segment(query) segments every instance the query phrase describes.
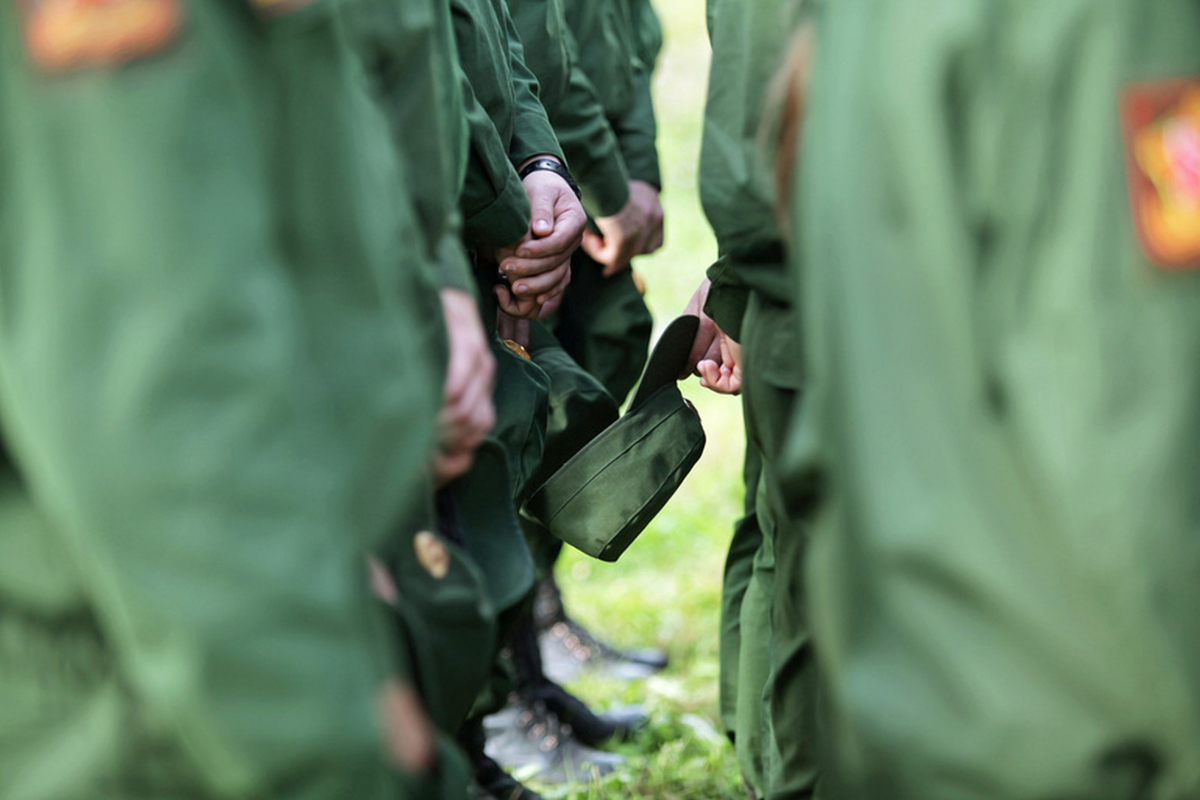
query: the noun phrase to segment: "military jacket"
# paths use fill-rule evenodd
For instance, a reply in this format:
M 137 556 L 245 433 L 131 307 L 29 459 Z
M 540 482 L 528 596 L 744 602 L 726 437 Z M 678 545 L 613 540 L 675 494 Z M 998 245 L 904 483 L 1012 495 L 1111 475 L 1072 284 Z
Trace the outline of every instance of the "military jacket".
M 0 796 L 12 800 L 34 797 L 393 797 L 381 758 L 374 703 L 389 660 L 373 630 L 361 553 L 384 539 L 423 483 L 441 389 L 423 349 L 411 347 L 411 331 L 439 319 L 436 288 L 387 122 L 370 96 L 332 4 L 318 2 L 287 16 L 234 2 L 153 0 L 136 8 L 111 2 L 0 5 L 0 412 L 8 453 L 0 486 L 0 709 Z
M 708 0 L 708 15 L 712 60 L 704 123 L 699 179 L 702 204 L 718 240 L 719 260 L 708 270 L 712 284 L 706 310 L 726 332 L 738 339 L 749 290 L 756 289 L 775 302 L 789 302 L 790 285 L 784 269 L 784 245 L 776 218 L 774 191 L 763 132 L 765 104 L 797 21 L 802 0 Z
M 610 216 L 620 211 L 628 199 L 628 175 L 616 136 L 608 120 L 599 92 L 580 66 L 578 48 L 574 35 L 565 20 L 562 0 L 506 0 L 523 43 L 527 62 L 538 78 L 541 98 L 575 179 L 581 187 L 585 207 L 595 216 Z
M 603 105 L 618 139 L 630 178 L 662 187 L 655 141 L 657 131 L 651 95 L 651 74 L 662 44 L 661 27 L 649 0 L 564 0 L 566 19 L 579 46 L 579 60 L 585 74 L 599 91 Z
M 973 797 L 1200 797 L 1200 558 L 1195 480 L 1200 466 L 1200 187 L 1196 169 L 1200 130 L 1200 5 L 1193 0 L 1028 3 L 1017 0 L 839 0 L 825 4 L 793 202 L 810 383 L 805 425 L 796 431 L 793 487 L 819 491 L 808 566 L 810 606 L 831 728 L 837 731 L 836 768 L 843 797 L 951 800 Z
M 437 265 L 442 284 L 468 290 L 471 285 L 467 256 L 462 244 L 462 218 L 457 206 L 465 178 L 468 141 L 467 123 L 449 6 L 442 0 L 362 0 L 342 5 L 347 25 L 361 52 L 371 84 L 392 123 L 399 150 L 402 155 L 431 262 Z
M 470 136 L 469 162 L 460 205 L 465 221 L 465 240 L 471 247 L 497 247 L 514 243 L 528 231 L 530 211 L 528 200 L 514 167 L 534 155 L 550 154 L 563 158 L 562 152 L 538 95 L 538 82 L 524 62 L 524 48 L 503 0 L 450 0 L 455 38 L 459 54 Z

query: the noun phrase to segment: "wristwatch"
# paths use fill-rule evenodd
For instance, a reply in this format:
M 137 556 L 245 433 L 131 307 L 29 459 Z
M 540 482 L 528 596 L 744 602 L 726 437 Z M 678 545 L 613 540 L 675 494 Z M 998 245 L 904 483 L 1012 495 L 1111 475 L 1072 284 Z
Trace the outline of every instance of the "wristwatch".
M 534 171 L 547 171 L 555 173 L 564 179 L 579 200 L 581 197 L 581 191 L 567 168 L 560 162 L 554 159 L 546 158 L 537 158 L 526 165 L 519 171 L 519 176 L 522 180 Z

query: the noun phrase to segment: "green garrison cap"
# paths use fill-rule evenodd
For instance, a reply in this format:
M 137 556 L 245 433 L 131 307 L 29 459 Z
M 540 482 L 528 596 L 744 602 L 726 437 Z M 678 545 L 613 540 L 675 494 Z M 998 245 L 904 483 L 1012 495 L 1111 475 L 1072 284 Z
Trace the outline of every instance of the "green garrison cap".
M 627 412 L 576 453 L 535 491 L 525 506 L 526 513 L 543 524 L 554 535 L 590 555 L 605 561 L 616 561 L 675 492 L 702 453 L 706 437 L 698 414 L 676 386 L 698 329 L 699 318 L 689 315 L 674 320 L 660 337 Z

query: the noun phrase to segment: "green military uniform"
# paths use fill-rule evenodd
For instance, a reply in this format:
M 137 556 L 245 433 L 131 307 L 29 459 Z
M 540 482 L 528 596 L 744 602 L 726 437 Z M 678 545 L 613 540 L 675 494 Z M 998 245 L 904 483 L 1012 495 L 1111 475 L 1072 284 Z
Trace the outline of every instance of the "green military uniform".
M 114 3 L 32 4 L 0 8 L 0 290 L 6 299 L 0 343 L 0 413 L 9 450 L 0 498 L 5 525 L 0 566 L 0 794 L 6 798 L 394 797 L 395 788 L 380 759 L 374 695 L 391 665 L 372 625 L 362 559 L 418 501 L 442 382 L 433 362 L 405 339 L 440 324 L 435 293 L 385 120 L 362 89 L 362 76 L 327 2 L 270 20 L 237 3 L 154 1 L 131 10 Z
M 649 0 L 564 0 L 565 19 L 579 45 L 578 65 L 598 92 L 612 131 L 616 136 L 628 177 L 662 188 L 655 141 L 656 129 L 650 89 L 651 73 L 661 45 L 661 30 Z M 554 330 L 569 355 L 598 379 L 618 402 L 622 402 L 636 383 L 647 356 L 652 328 L 652 319 L 628 269 L 606 280 L 601 276 L 602 267 L 580 249 L 572 261 L 572 290 L 565 296 Z
M 562 0 L 506 0 L 532 70 L 539 82 L 539 94 L 573 174 L 583 193 L 584 205 L 595 215 L 608 216 L 620 211 L 629 199 L 628 175 L 618 142 L 597 90 L 581 69 L 575 37 L 565 20 Z M 534 361 L 550 377 L 549 417 L 547 431 L 547 455 L 532 484 L 537 486 L 585 442 L 617 418 L 616 405 L 609 393 L 562 348 L 550 331 L 538 323 L 534 326 L 535 341 L 530 348 Z M 539 577 L 550 575 L 563 543 L 528 517 L 522 519 Z M 582 290 L 577 285 L 567 291 L 574 294 Z
M 562 158 L 562 152 L 538 97 L 537 80 L 524 62 L 524 49 L 503 0 L 451 0 L 455 37 L 463 72 L 471 146 L 465 187 L 459 201 L 465 220 L 465 240 L 471 248 L 495 248 L 513 244 L 528 232 L 530 217 L 529 201 L 514 167 L 533 156 L 547 154 Z
M 527 63 L 539 81 L 539 95 L 575 179 L 580 187 L 584 206 L 592 216 L 606 217 L 616 215 L 629 199 L 628 174 L 617 137 L 610 123 L 600 94 L 579 63 L 579 48 L 572 30 L 566 23 L 563 0 L 506 0 L 514 22 L 523 43 Z
M 537 94 L 537 80 L 524 63 L 522 44 L 503 0 L 451 0 L 455 34 L 467 100 L 470 146 L 466 183 L 458 202 L 466 221 L 465 242 L 477 250 L 476 279 L 479 284 L 485 325 L 494 325 L 496 306 L 491 290 L 496 268 L 485 251 L 515 243 L 530 230 L 530 205 L 515 167 L 534 155 L 549 154 L 562 158 L 562 153 Z M 539 368 L 509 351 L 493 335 L 493 348 L 498 361 L 497 392 L 497 437 L 507 450 L 517 506 L 528 490 L 527 481 L 540 460 L 544 440 L 545 402 L 549 381 Z
M 732 724 L 740 764 L 747 780 L 761 798 L 811 797 L 816 784 L 816 682 L 802 583 L 806 536 L 798 516 L 789 510 L 775 470 L 781 440 L 797 403 L 803 375 L 795 356 L 799 349 L 782 237 L 777 226 L 769 171 L 762 158 L 760 130 L 768 91 L 798 19 L 800 0 L 709 0 L 707 11 L 713 51 L 700 170 L 701 200 L 718 239 L 720 258 L 709 270 L 711 285 L 706 309 L 723 330 L 742 344 L 747 445 L 747 473 L 756 461 L 761 471 L 747 480 L 747 514 L 735 529 L 723 591 L 722 666 L 737 669 L 722 681 L 726 725 Z
M 475 279 L 479 287 L 483 320 L 488 327 L 495 325 L 496 307 L 491 287 L 496 271 L 488 250 L 515 243 L 529 231 L 531 208 L 515 166 L 538 154 L 563 155 L 539 98 L 537 80 L 524 62 L 524 49 L 503 0 L 450 0 L 466 103 L 470 145 L 466 182 L 458 203 L 465 219 L 464 241 L 476 252 Z M 529 481 L 541 461 L 544 448 L 550 378 L 536 365 L 514 353 L 492 334 L 492 348 L 497 361 L 495 400 L 498 421 L 493 435 L 505 453 L 510 504 L 501 506 L 482 480 L 469 481 L 455 500 L 478 528 L 494 526 L 490 534 L 503 539 L 514 559 L 479 561 L 489 574 L 489 593 L 498 612 L 502 612 L 498 640 L 503 642 L 531 600 L 533 566 L 514 512 L 533 488 Z M 487 688 L 474 703 L 473 719 L 499 709 L 506 695 L 507 685 L 489 686 L 460 687 L 468 698 Z M 454 657 L 475 659 L 482 665 L 491 665 L 497 651 L 482 653 L 454 653 Z M 478 546 L 467 550 L 477 559 L 484 557 Z
M 342 12 L 362 54 L 376 94 L 389 117 L 415 199 L 427 260 L 438 265 L 441 286 L 475 292 L 463 240 L 457 198 L 463 185 L 467 152 L 467 128 L 449 5 L 437 0 L 362 0 L 342 6 Z M 487 654 L 494 650 L 496 639 L 496 602 L 488 593 L 487 575 L 468 554 L 466 527 L 460 520 L 426 507 L 418 520 L 397 526 L 389 540 L 376 552 L 402 590 L 395 602 L 394 628 L 412 655 L 410 674 L 432 719 L 443 734 L 437 780 L 403 787 L 410 794 L 448 796 L 465 793 L 470 778 L 456 746 L 450 739 L 474 702 L 470 688 L 485 684 L 490 673 L 486 657 L 464 658 L 463 653 Z M 485 448 L 476 454 L 477 468 L 448 491 L 455 496 L 480 475 L 496 483 L 502 503 L 506 503 L 507 479 L 502 460 Z
M 1200 123 L 1200 5 L 1193 0 L 1018 2 L 837 0 L 825 10 L 792 218 L 801 240 L 811 424 L 799 427 L 789 463 L 794 480 L 824 487 L 810 555 L 811 606 L 844 797 L 964 800 L 979 798 L 1191 798 L 1200 796 L 1200 561 L 1195 477 L 1200 469 L 1200 187 L 1194 178 Z
M 465 180 L 468 139 L 463 93 L 449 8 L 443 0 L 366 0 L 346 5 L 343 12 L 364 59 L 376 93 L 391 122 L 418 213 L 421 232 L 430 260 L 438 266 L 442 285 L 471 291 L 469 261 L 462 242 L 462 219 L 457 202 Z
M 661 186 L 661 178 L 655 144 L 656 126 L 651 93 L 652 71 L 662 44 L 661 27 L 649 0 L 600 0 L 596 2 L 581 0 L 564 0 L 565 19 L 579 45 L 578 64 L 600 94 L 600 98 L 620 145 L 630 178 Z

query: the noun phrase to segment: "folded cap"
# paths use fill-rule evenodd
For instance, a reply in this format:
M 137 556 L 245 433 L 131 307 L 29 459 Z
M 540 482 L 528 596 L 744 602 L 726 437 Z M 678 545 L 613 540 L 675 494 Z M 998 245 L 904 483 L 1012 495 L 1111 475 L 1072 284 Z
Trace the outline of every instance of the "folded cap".
M 531 495 L 524 511 L 565 542 L 601 560 L 616 561 L 675 492 L 703 452 L 705 437 L 698 413 L 681 395 L 677 385 L 699 326 L 698 317 L 687 315 L 674 320 L 659 338 L 628 411 L 575 454 Z

